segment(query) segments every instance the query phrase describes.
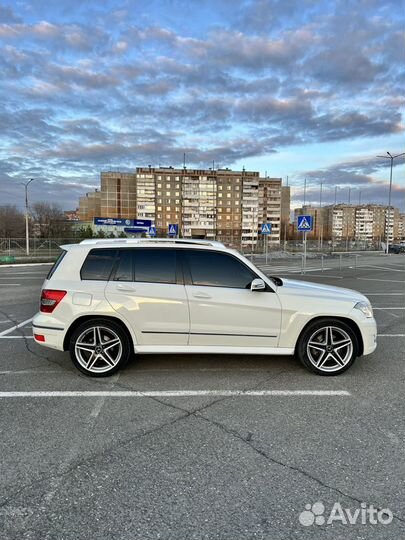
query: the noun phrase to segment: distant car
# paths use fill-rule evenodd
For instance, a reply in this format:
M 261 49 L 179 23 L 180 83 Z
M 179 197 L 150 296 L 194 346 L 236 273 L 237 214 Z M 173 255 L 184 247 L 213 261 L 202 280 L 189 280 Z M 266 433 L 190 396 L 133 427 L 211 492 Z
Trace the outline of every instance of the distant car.
M 389 253 L 399 254 L 400 253 L 405 253 L 405 245 L 401 244 L 390 244 L 388 250 L 389 248 Z
M 117 239 L 113 240 L 86 240 L 79 244 L 63 246 L 62 253 L 45 280 L 41 294 L 40 311 L 33 319 L 33 332 L 36 343 L 62 351 L 70 350 L 72 361 L 79 370 L 88 375 L 98 377 L 112 374 L 127 363 L 132 353 L 212 353 L 296 355 L 307 368 L 320 375 L 336 375 L 348 369 L 358 356 L 370 354 L 375 350 L 377 331 L 370 301 L 358 292 L 342 288 L 266 276 L 241 254 L 217 242 L 177 240 Z

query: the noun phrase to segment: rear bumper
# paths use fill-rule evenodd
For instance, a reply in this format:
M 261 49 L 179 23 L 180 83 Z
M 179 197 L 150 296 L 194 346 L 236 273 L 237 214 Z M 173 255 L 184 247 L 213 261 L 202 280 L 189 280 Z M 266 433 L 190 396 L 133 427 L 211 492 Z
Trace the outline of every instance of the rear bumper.
M 63 345 L 65 333 L 65 328 L 58 321 L 54 321 L 50 316 L 44 314 L 38 313 L 34 316 L 32 324 L 33 334 L 35 342 L 40 345 L 58 350 L 63 352 Z M 44 341 L 39 341 L 35 336 L 43 336 Z

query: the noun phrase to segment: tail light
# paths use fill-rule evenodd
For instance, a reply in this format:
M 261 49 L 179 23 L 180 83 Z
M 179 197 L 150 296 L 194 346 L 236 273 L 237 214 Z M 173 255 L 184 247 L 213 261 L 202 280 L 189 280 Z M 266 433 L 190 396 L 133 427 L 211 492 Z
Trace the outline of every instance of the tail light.
M 44 313 L 52 313 L 57 306 L 66 294 L 66 291 L 61 290 L 43 289 L 41 294 L 40 307 L 40 311 Z

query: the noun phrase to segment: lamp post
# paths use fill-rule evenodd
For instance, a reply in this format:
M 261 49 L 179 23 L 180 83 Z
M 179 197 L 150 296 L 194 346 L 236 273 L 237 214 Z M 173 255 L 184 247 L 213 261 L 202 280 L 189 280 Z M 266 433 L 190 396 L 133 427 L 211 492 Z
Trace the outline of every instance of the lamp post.
M 323 181 L 321 181 L 320 184 L 320 199 L 319 218 L 319 249 L 322 250 L 323 246 L 323 224 L 322 205 L 322 195 Z
M 388 210 L 387 208 L 388 216 L 388 220 L 386 216 L 387 227 L 386 232 L 386 253 L 388 256 L 389 250 L 389 234 L 391 218 L 391 203 L 392 183 L 392 179 L 393 165 L 394 159 L 405 155 L 405 153 L 394 155 L 387 151 L 386 155 L 378 156 L 376 157 L 381 158 L 390 159 L 390 176 L 389 189 Z
M 28 196 L 28 185 L 35 179 L 31 178 L 28 182 L 24 183 L 23 184 L 25 188 L 25 207 L 26 213 L 25 211 L 26 239 L 26 254 L 29 255 L 29 217 Z

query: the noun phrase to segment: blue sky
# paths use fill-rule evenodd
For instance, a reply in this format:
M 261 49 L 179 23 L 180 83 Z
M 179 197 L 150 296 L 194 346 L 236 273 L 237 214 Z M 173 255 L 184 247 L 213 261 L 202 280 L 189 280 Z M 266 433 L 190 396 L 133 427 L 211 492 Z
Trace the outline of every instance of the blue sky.
M 65 208 L 75 207 L 79 196 L 99 185 L 99 170 L 114 169 L 130 170 L 141 165 L 181 165 L 185 151 L 189 167 L 210 167 L 214 159 L 216 166 L 258 170 L 263 174 L 287 178 L 293 189 L 293 206 L 300 205 L 305 177 L 307 178 L 307 201 L 319 202 L 319 184 L 323 181 L 323 201 L 333 202 L 337 185 L 339 202 L 346 202 L 350 186 L 353 201 L 387 203 L 388 160 L 378 159 L 377 154 L 404 152 L 405 2 L 377 0 L 252 0 L 69 1 L 0 2 L 0 204 L 23 205 L 22 181 L 35 177 L 30 187 L 31 199 L 57 201 Z M 405 160 L 399 159 L 394 169 L 394 204 L 405 209 Z

